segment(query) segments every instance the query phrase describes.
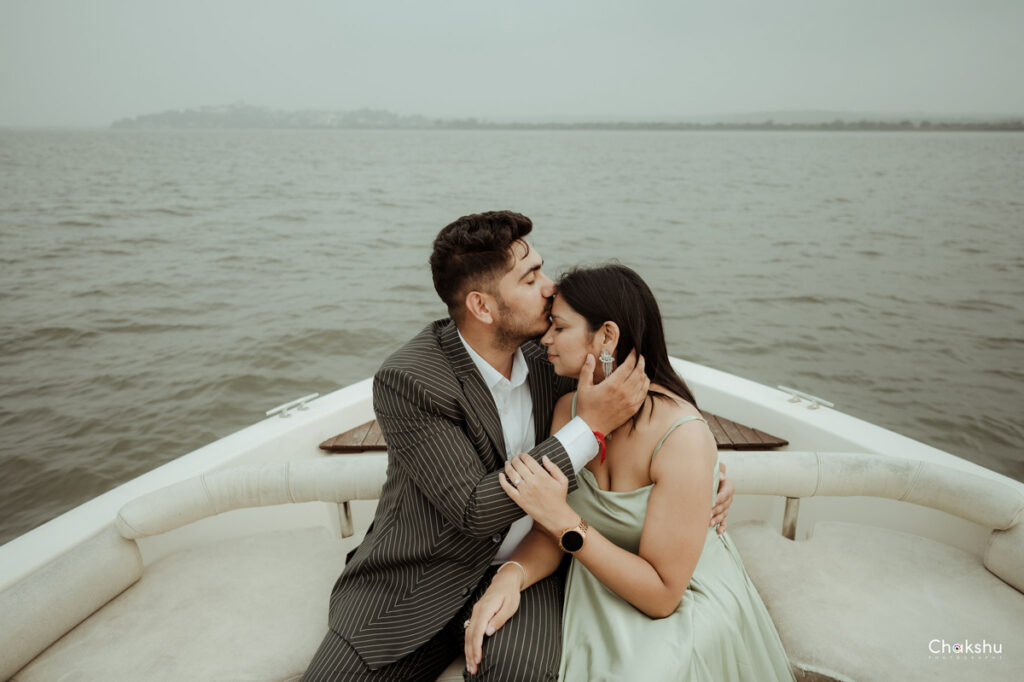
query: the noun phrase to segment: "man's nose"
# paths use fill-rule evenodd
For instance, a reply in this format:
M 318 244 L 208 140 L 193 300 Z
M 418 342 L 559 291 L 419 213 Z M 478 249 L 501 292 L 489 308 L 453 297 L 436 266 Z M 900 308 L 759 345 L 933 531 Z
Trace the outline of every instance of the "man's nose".
M 541 289 L 542 294 L 545 298 L 549 298 L 553 297 L 556 291 L 556 286 L 554 282 L 541 273 L 541 277 L 543 277 L 543 283 Z

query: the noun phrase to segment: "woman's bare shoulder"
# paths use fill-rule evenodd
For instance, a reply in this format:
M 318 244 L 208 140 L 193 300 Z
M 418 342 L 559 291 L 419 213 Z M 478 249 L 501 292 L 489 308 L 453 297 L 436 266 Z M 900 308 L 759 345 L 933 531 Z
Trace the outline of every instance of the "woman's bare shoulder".
M 661 394 L 661 396 L 650 396 L 649 400 L 645 403 L 644 410 L 638 423 L 638 427 L 644 426 L 644 431 L 659 432 L 663 433 L 676 422 L 685 417 L 690 416 L 702 417 L 701 412 L 691 403 L 660 386 L 652 384 L 651 390 Z
M 698 457 L 689 456 L 684 458 L 656 456 L 651 463 L 651 476 L 656 480 L 660 471 L 666 469 L 665 465 L 671 463 L 669 468 L 676 469 L 685 462 L 684 469 L 694 466 L 701 467 L 706 465 L 717 456 L 717 448 L 710 430 L 701 422 L 694 421 L 696 425 L 687 424 L 673 429 L 675 424 L 686 417 L 702 417 L 701 412 L 692 404 L 680 397 L 665 391 L 673 400 L 655 398 L 656 403 L 646 426 L 651 438 L 659 442 L 664 435 L 669 434 L 659 452 L 667 453 L 675 451 L 694 454 L 701 453 Z
M 557 417 L 562 414 L 566 415 L 566 420 L 571 419 L 572 410 L 572 406 L 576 393 L 575 391 L 562 395 L 556 402 L 554 409 L 554 413 Z
M 551 434 L 555 433 L 572 419 L 572 402 L 576 392 L 570 392 L 559 398 L 554 407 L 552 421 Z

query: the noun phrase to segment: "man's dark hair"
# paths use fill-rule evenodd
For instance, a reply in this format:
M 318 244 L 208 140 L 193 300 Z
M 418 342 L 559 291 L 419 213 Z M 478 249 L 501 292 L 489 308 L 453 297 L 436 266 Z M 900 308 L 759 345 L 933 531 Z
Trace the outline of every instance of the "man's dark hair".
M 516 262 L 510 247 L 532 231 L 532 221 L 524 215 L 509 211 L 492 211 L 461 217 L 443 228 L 434 240 L 432 253 L 429 260 L 435 289 L 448 308 L 449 313 L 456 322 L 461 322 L 465 297 L 472 290 L 485 290 L 493 294 L 496 281 L 513 267 Z

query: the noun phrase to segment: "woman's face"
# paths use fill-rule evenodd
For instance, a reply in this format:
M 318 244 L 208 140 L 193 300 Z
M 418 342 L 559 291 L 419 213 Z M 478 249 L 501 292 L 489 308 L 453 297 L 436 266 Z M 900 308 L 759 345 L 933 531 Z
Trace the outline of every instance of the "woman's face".
M 550 325 L 540 342 L 547 347 L 549 359 L 552 363 L 557 374 L 563 376 L 578 376 L 588 354 L 593 354 L 597 358 L 601 351 L 597 334 L 591 332 L 585 318 L 570 307 L 561 295 L 556 295 L 552 307 Z M 600 365 L 597 364 L 595 374 L 600 373 Z

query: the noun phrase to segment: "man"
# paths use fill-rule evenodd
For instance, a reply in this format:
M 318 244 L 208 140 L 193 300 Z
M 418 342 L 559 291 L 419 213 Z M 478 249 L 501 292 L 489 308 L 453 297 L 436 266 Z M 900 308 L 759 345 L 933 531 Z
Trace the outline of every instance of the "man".
M 571 491 L 576 486 L 575 475 L 599 450 L 595 432 L 610 433 L 640 409 L 649 385 L 641 359 L 628 361 L 595 387 L 591 357 L 579 380 L 577 418 L 548 438 L 554 403 L 576 383 L 557 376 L 534 340 L 546 331 L 554 284 L 541 272 L 542 258 L 525 239 L 533 227 L 529 218 L 504 211 L 465 216 L 445 227 L 436 237 L 430 261 L 435 289 L 447 305 L 451 319 L 435 322 L 386 360 L 374 378 L 374 409 L 388 446 L 387 475 L 373 524 L 332 590 L 328 631 L 303 680 L 433 680 L 463 650 L 463 623 L 497 570 L 518 570 L 503 564 L 533 523 L 501 489 L 497 476 L 507 458 L 526 451 L 537 459 L 548 456 L 569 478 Z M 484 667 L 468 679 L 555 679 L 559 663 L 563 576 L 556 574 L 523 591 L 519 614 L 488 640 Z M 732 499 L 729 485 L 719 499 L 721 516 Z

